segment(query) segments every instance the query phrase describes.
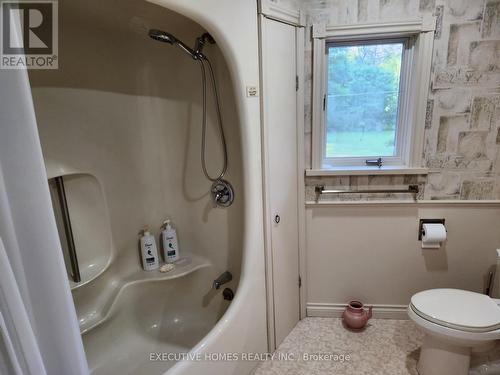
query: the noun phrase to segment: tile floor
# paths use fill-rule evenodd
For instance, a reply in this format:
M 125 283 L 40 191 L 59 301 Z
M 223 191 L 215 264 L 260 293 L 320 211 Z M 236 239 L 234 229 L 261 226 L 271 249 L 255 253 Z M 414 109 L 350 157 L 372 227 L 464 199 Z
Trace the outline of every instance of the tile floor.
M 307 318 L 302 320 L 283 342 L 275 353 L 283 355 L 292 353 L 293 357 L 270 360 L 260 364 L 254 375 L 320 375 L 324 374 L 347 375 L 418 375 L 415 368 L 423 335 L 417 328 L 414 323 L 408 320 L 396 320 L 372 319 L 364 330 L 360 332 L 353 332 L 344 328 L 340 319 L 324 318 Z M 316 354 L 332 355 L 321 360 L 308 360 L 303 356 Z M 341 356 L 337 358 L 333 355 L 344 356 L 344 361 Z
M 257 368 L 254 375 L 389 375 L 417 375 L 416 364 L 419 354 L 419 347 L 423 339 L 423 335 L 411 320 L 392 320 L 372 319 L 363 331 L 357 332 L 345 329 L 340 319 L 326 318 L 305 318 L 299 323 L 278 348 L 275 354 L 283 358 L 266 361 L 260 364 Z M 471 360 L 471 369 L 468 375 L 500 375 L 500 340 L 491 351 L 473 354 Z M 304 358 L 322 354 L 323 358 L 318 360 Z

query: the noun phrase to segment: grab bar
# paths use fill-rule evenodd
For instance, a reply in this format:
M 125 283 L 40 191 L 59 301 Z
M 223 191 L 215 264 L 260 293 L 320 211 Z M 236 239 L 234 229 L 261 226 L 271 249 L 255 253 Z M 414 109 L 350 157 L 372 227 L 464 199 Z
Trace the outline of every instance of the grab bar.
M 66 195 L 63 178 L 62 176 L 54 177 L 60 206 L 62 213 L 62 218 L 64 227 L 65 235 L 67 242 L 68 249 L 68 253 L 70 261 L 71 270 L 73 281 L 77 283 L 81 282 L 81 278 L 79 266 L 76 251 L 70 217 L 68 208 Z
M 416 196 L 419 192 L 419 186 L 415 184 L 413 185 L 409 185 L 407 189 L 367 189 L 363 190 L 345 189 L 326 189 L 325 186 L 319 185 L 315 186 L 316 200 L 317 202 L 319 198 L 319 195 L 324 194 L 352 194 L 361 193 L 365 194 L 370 193 L 408 193 L 413 194 L 416 200 Z

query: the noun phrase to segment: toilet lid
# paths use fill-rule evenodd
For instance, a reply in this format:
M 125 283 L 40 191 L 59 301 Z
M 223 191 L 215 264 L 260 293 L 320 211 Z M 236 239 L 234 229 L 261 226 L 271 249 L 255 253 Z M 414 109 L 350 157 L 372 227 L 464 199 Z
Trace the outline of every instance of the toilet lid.
M 434 289 L 416 293 L 411 299 L 411 306 L 414 311 L 423 318 L 444 326 L 465 331 L 482 332 L 488 332 L 500 328 L 500 308 L 495 301 L 486 295 L 463 290 L 453 289 Z

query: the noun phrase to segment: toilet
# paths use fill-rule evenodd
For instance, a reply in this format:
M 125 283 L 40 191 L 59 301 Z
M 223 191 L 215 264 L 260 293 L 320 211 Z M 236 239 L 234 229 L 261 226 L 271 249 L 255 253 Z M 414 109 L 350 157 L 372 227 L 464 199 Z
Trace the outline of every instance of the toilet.
M 420 292 L 412 296 L 411 301 L 407 310 L 409 316 L 425 334 L 417 366 L 419 375 L 468 375 L 469 370 L 471 351 L 477 352 L 489 350 L 494 346 L 496 340 L 500 339 L 500 301 L 493 299 L 486 295 L 468 291 L 455 289 L 433 289 Z

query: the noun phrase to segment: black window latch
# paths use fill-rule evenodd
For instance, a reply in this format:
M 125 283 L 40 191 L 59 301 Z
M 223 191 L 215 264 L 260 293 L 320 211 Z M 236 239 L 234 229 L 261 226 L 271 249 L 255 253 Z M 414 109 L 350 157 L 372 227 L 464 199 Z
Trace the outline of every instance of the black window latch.
M 368 166 L 378 166 L 378 168 L 381 168 L 383 166 L 383 162 L 381 157 L 380 157 L 376 159 L 369 159 L 365 160 L 365 164 Z

